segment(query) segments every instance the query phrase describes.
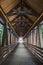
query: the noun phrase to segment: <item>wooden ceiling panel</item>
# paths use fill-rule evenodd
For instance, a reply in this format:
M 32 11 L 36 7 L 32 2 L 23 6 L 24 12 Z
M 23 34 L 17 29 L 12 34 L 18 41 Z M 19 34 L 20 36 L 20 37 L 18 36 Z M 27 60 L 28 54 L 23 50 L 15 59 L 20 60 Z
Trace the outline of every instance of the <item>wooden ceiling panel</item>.
M 0 4 L 3 9 L 5 13 L 7 13 L 18 4 L 20 0 L 1 0 L 1 4 Z
M 8 17 L 9 21 L 12 21 L 15 17 L 16 19 L 17 15 L 13 15 Z
M 42 13 L 43 11 L 43 0 L 25 0 L 27 4 L 31 6 L 33 9 L 39 13 Z

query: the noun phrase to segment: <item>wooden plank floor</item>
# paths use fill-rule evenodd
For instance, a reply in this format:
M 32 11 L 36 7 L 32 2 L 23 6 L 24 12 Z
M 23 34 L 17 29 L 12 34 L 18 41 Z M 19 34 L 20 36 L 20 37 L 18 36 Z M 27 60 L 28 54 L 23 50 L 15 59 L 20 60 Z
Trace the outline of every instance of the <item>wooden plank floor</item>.
M 17 48 L 15 49 L 17 50 L 15 50 L 11 53 L 10 54 L 8 57 L 1 65 L 40 65 L 38 64 L 37 64 L 30 53 L 29 51 L 28 53 L 28 51 L 24 46 L 23 44 L 19 44 Z

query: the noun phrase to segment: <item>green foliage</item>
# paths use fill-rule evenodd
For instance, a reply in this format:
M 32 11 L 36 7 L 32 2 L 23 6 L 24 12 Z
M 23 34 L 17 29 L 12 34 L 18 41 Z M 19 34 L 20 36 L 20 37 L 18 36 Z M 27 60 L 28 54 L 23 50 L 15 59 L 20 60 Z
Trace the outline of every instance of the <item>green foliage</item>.
M 3 31 L 4 28 L 2 24 L 0 24 L 0 47 L 2 45 L 2 41 Z
M 43 25 L 41 25 L 42 37 L 43 39 Z

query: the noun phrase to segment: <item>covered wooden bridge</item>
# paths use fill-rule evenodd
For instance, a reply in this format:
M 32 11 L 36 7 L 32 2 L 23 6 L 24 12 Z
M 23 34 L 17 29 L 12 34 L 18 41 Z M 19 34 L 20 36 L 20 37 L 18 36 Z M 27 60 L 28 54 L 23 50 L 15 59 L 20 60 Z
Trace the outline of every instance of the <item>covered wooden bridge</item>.
M 43 0 L 0 0 L 0 65 L 43 65 Z

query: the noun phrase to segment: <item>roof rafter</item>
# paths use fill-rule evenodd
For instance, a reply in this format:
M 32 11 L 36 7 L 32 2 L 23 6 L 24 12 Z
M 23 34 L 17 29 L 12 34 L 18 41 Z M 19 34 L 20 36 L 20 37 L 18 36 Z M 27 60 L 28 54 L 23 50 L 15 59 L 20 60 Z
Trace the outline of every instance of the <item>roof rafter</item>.
M 26 17 L 32 25 L 34 23 L 25 13 L 24 17 Z
M 11 23 L 15 21 L 20 15 L 17 15 L 11 22 Z

